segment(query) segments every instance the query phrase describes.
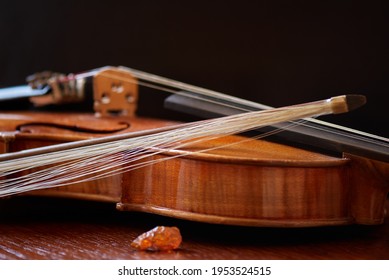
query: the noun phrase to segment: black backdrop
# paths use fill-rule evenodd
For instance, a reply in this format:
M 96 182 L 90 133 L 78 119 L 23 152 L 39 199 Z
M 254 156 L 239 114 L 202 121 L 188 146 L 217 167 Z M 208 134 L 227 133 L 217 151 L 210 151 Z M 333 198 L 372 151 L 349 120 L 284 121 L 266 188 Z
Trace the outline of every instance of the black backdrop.
M 82 71 L 106 65 L 123 65 L 198 85 L 273 106 L 279 106 L 325 98 L 334 95 L 349 93 L 360 93 L 367 95 L 368 103 L 364 108 L 349 114 L 325 119 L 358 129 L 389 137 L 388 97 L 389 51 L 389 8 L 385 1 L 245 1 L 154 1 L 150 0 L 128 1 L 84 1 L 78 0 L 56 1 L 1 1 L 0 8 L 0 87 L 23 83 L 26 76 L 35 72 L 48 69 L 65 73 Z

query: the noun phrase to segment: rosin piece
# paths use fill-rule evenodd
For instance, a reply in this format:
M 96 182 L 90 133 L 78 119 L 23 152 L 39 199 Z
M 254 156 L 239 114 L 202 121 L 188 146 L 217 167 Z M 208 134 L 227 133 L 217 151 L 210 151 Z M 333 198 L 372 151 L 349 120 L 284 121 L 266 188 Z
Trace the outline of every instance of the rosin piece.
M 173 227 L 157 226 L 151 230 L 144 233 L 137 237 L 131 244 L 132 247 L 138 250 L 161 251 L 167 251 L 177 249 L 180 245 L 182 241 L 182 237 L 178 228 L 177 227 Z

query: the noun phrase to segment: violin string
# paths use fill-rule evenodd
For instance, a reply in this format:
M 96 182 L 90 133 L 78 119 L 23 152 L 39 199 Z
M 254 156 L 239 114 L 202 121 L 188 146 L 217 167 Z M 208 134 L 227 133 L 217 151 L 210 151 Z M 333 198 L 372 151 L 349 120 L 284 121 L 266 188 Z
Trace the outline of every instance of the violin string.
M 130 68 L 124 67 L 120 67 L 129 71 L 137 78 L 148 82 L 137 81 L 120 77 L 114 74 L 110 74 L 104 73 L 103 76 L 122 79 L 127 82 L 134 83 L 147 87 L 183 96 L 187 96 L 193 99 L 205 101 L 210 103 L 224 106 L 230 108 L 238 109 L 244 111 L 251 111 L 241 106 L 257 107 L 259 109 L 269 109 L 273 107 L 226 95 L 218 92 L 184 83 Z M 358 140 L 382 146 L 383 147 L 389 147 L 389 139 L 384 137 L 375 135 L 361 131 L 335 124 L 326 122 L 312 118 L 308 118 L 306 123 L 300 125 L 321 131 L 330 131 L 324 127 L 336 129 L 336 131 L 331 131 L 338 135 L 345 136 L 352 139 Z M 160 85 L 161 84 L 168 85 L 172 87 L 178 88 L 181 90 L 188 90 L 203 96 L 194 96 L 178 90 L 174 90 Z M 208 98 L 217 98 L 231 102 L 236 105 L 222 103 L 223 102 Z M 310 125 L 309 122 L 321 125 L 321 127 Z M 158 85 L 152 84 L 150 82 L 158 83 Z
M 248 112 L 249 110 L 243 107 L 244 106 L 254 107 L 260 109 L 271 109 L 272 107 L 258 103 L 223 94 L 219 92 L 196 86 L 152 74 L 131 68 L 121 66 L 119 69 L 123 69 L 130 72 L 136 78 L 146 81 L 148 82 L 137 81 L 112 74 L 103 73 L 104 77 L 116 78 L 131 83 L 136 83 L 140 85 L 158 90 L 192 98 L 214 104 L 221 105 L 225 107 L 237 109 Z M 299 125 L 310 128 L 317 131 L 329 131 L 333 134 L 346 137 L 355 140 L 376 145 L 387 148 L 389 148 L 389 139 L 384 137 L 375 135 L 361 131 L 339 125 L 322 121 L 314 118 L 308 118 L 307 121 L 309 121 Z M 168 86 L 178 88 L 181 90 L 186 90 L 203 95 L 201 96 L 196 96 L 180 91 L 165 87 Z M 99 69 L 95 69 L 94 71 L 88 72 L 88 75 L 80 76 L 81 78 L 90 77 L 99 72 Z M 230 105 L 210 98 L 218 98 L 218 99 L 231 102 Z M 311 123 L 320 125 L 315 127 Z M 330 127 L 334 130 L 329 130 Z M 156 84 L 149 83 L 151 82 L 156 83 Z
M 266 126 L 275 122 L 284 122 L 292 117 L 298 119 L 303 117 L 328 113 L 329 107 L 326 101 L 312 103 L 264 111 L 246 113 L 192 123 L 188 124 L 185 128 L 117 141 L 79 148 L 18 159 L 0 162 L 0 168 L 3 172 L 3 176 L 26 170 L 31 167 L 35 168 L 49 165 L 48 169 L 35 171 L 28 177 L 21 176 L 19 180 L 14 178 L 9 181 L 5 179 L 0 182 L 0 195 L 4 196 L 35 189 L 45 188 L 71 182 L 85 175 L 99 176 L 108 170 L 107 174 L 112 173 L 120 162 L 116 164 L 117 157 L 113 156 L 115 166 L 107 165 L 107 155 L 115 155 L 127 150 L 134 153 L 134 157 L 130 156 L 126 157 L 127 162 L 138 160 L 144 156 L 152 149 L 161 148 L 157 153 L 168 151 L 177 144 L 182 145 L 182 141 L 187 141 L 192 138 L 206 137 L 210 135 L 228 135 L 247 131 L 259 126 Z M 83 170 L 81 175 L 80 170 Z
M 119 69 L 123 69 L 130 72 L 136 78 L 146 81 L 148 82 L 137 81 L 112 74 L 103 73 L 104 76 L 119 79 L 131 83 L 135 83 L 149 88 L 158 89 L 158 90 L 192 98 L 227 107 L 237 109 L 248 112 L 249 110 L 243 107 L 244 106 L 254 107 L 260 109 L 271 109 L 272 107 L 258 103 L 228 95 L 219 92 L 196 86 L 152 74 L 131 68 L 121 66 Z M 346 137 L 354 140 L 361 141 L 383 147 L 389 148 L 389 139 L 381 136 L 375 135 L 361 131 L 339 125 L 322 121 L 314 118 L 308 118 L 307 121 L 300 125 L 319 131 L 329 131 L 333 134 Z M 165 85 L 193 92 L 203 96 L 196 96 L 177 90 L 170 89 L 160 85 Z M 90 77 L 99 72 L 99 68 L 89 72 L 87 76 L 79 76 L 82 77 Z M 230 104 L 223 103 L 209 98 L 216 98 L 231 102 Z M 318 127 L 311 124 L 318 124 Z M 335 129 L 330 131 L 329 128 Z M 149 83 L 151 82 L 156 83 L 156 84 Z
M 350 128 L 322 121 L 312 118 L 309 120 L 307 118 L 306 122 L 301 123 L 300 125 L 320 131 L 330 131 L 324 126 L 327 126 L 336 129 L 331 131 L 331 133 L 342 136 L 346 136 L 349 138 L 366 142 L 373 144 L 379 145 L 383 147 L 389 147 L 389 139 L 384 137 L 379 136 L 368 133 Z M 251 111 L 238 105 L 240 104 L 235 105 L 227 104 L 219 101 L 207 99 L 203 97 L 198 96 L 194 96 L 187 93 L 148 83 L 138 81 L 138 84 L 151 88 L 175 94 L 192 98 L 197 100 L 206 101 L 213 104 L 220 105 L 230 108 L 234 109 L 238 109 L 247 112 Z M 308 123 L 311 122 L 314 120 L 318 123 L 323 125 L 321 126 L 315 126 Z M 295 121 L 288 121 L 292 123 L 298 123 Z M 378 141 L 384 141 L 387 143 L 380 142 Z M 278 132 L 284 131 L 283 129 Z M 340 131 L 344 130 L 345 132 Z
M 331 127 L 337 129 L 331 131 L 331 133 L 342 136 L 346 136 L 353 139 L 368 142 L 374 144 L 380 145 L 384 147 L 389 147 L 389 139 L 379 136 L 374 135 L 360 131 L 350 128 L 346 128 L 348 132 L 354 133 L 352 134 L 347 134 L 339 130 L 345 130 L 345 128 L 341 126 L 334 124 L 330 123 Z M 187 93 L 174 90 L 170 89 L 166 87 L 160 86 L 145 82 L 139 81 L 138 80 L 138 84 L 146 87 L 155 89 L 179 95 L 189 97 L 193 99 L 209 102 L 213 104 L 225 106 L 229 108 L 243 110 L 241 111 L 249 112 L 249 110 L 238 105 L 225 104 L 225 103 L 214 100 L 210 100 L 200 96 L 194 96 Z M 330 131 L 322 125 L 321 127 L 310 125 L 309 123 L 308 118 L 305 122 L 289 121 L 289 122 L 321 131 Z M 379 142 L 376 140 L 387 141 L 386 143 Z M 287 129 L 282 129 L 278 131 L 281 132 Z M 327 123 L 323 122 L 324 126 Z M 373 136 L 376 139 L 372 139 Z

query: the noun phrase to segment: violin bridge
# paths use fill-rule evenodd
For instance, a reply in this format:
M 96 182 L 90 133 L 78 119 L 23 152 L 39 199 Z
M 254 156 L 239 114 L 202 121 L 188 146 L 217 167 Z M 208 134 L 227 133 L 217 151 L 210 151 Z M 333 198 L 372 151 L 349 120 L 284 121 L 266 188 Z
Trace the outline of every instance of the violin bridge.
M 94 110 L 97 116 L 116 115 L 134 116 L 137 107 L 138 93 L 138 86 L 137 79 L 128 71 L 127 71 L 113 67 L 108 67 L 96 73 L 93 79 Z

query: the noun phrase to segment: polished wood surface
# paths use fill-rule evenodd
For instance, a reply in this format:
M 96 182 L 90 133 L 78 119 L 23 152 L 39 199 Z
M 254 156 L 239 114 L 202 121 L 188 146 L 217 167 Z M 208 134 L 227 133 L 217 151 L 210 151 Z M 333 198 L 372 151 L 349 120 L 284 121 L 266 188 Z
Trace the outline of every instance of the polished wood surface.
M 62 199 L 31 197 L 17 197 L 0 201 L 0 259 L 7 259 L 200 259 L 389 259 L 389 221 L 387 217 L 383 225 L 369 226 L 354 225 L 346 226 L 286 229 L 241 227 L 216 225 L 185 221 L 148 214 L 116 211 L 113 204 Z M 158 225 L 178 226 L 183 236 L 183 242 L 179 250 L 169 252 L 139 252 L 130 247 L 131 241 L 138 235 Z
M 388 220 L 384 221 L 384 204 L 388 190 L 387 180 L 388 168 L 374 161 L 352 157 L 334 158 L 304 151 L 291 147 L 259 141 L 255 141 L 221 150 L 186 156 L 182 159 L 165 161 L 160 165 L 139 169 L 102 182 L 105 191 L 101 191 L 99 182 L 96 194 L 89 185 L 66 189 L 67 197 L 88 199 L 82 200 L 54 198 L 63 195 L 63 191 L 46 193 L 47 197 L 15 197 L 0 200 L 0 258 L 7 259 L 384 259 L 388 258 Z M 2 128 L 2 152 L 17 151 L 65 141 L 71 141 L 94 137 L 88 126 L 100 128 L 104 122 L 92 119 L 81 122 L 77 115 L 74 120 L 59 118 L 59 123 L 41 122 L 41 116 L 25 114 L 22 119 L 11 115 L 3 116 L 4 124 L 17 123 L 18 132 Z M 158 225 L 170 225 L 179 227 L 183 234 L 184 242 L 181 248 L 175 252 L 153 253 L 135 251 L 129 247 L 134 237 Z M 130 125 L 114 120 L 123 131 L 160 127 L 168 124 L 157 122 L 138 123 L 131 121 Z M 191 220 L 187 221 L 150 214 L 117 211 L 116 206 L 121 210 L 135 210 Z M 377 224 L 373 226 L 342 225 L 356 223 Z M 218 147 L 229 142 L 224 140 L 211 144 Z M 178 151 L 164 152 L 161 157 L 173 155 Z M 205 147 L 190 146 L 195 150 L 201 150 Z M 97 135 L 113 132 L 99 131 Z M 307 227 L 287 229 L 281 227 Z M 335 227 L 315 227 L 330 225 Z
M 118 210 L 146 212 L 194 221 L 230 225 L 272 227 L 302 227 L 355 224 L 382 224 L 384 215 L 384 205 L 389 189 L 389 164 L 353 156 L 343 157 L 332 157 L 288 146 L 260 140 L 254 140 L 239 136 L 227 136 L 225 137 L 192 143 L 177 150 L 160 150 L 161 154 L 148 156 L 144 160 L 149 161 L 151 156 L 157 163 L 96 181 L 89 181 L 54 189 L 39 191 L 39 195 L 57 196 L 116 202 Z M 105 134 L 111 139 L 112 135 L 128 132 L 143 132 L 149 129 L 162 128 L 177 123 L 153 119 L 145 119 L 134 117 L 125 117 L 97 118 L 89 114 L 29 113 L 10 113 L 3 116 L 0 123 L 1 132 L 0 146 L 3 153 L 23 151 L 27 149 L 47 146 L 53 144 L 97 137 L 99 141 L 106 138 L 98 138 Z M 118 131 L 110 126 L 125 126 Z

